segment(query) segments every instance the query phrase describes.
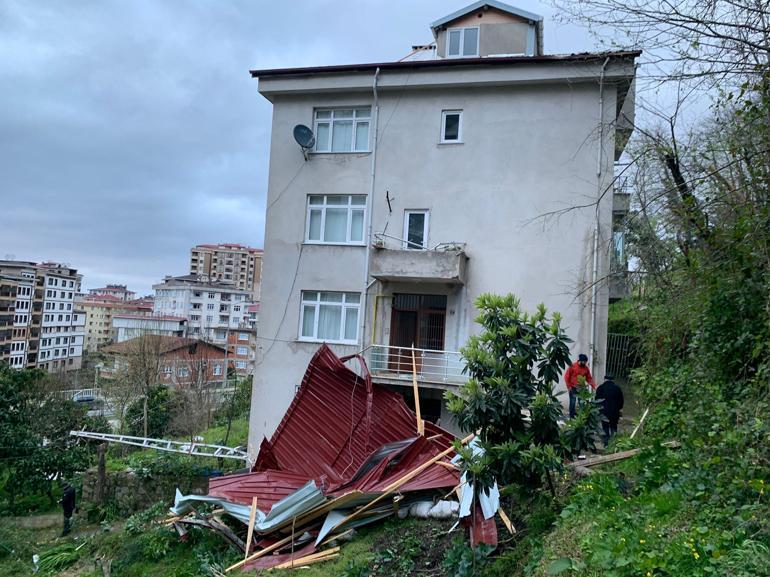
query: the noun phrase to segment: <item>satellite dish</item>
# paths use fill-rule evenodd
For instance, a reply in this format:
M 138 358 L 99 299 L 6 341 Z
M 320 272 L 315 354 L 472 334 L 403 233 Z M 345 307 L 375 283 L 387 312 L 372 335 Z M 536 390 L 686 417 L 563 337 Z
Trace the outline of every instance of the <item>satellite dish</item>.
M 303 152 L 313 148 L 315 144 L 315 137 L 311 129 L 307 126 L 299 124 L 294 127 L 293 134 L 294 138 L 303 150 Z

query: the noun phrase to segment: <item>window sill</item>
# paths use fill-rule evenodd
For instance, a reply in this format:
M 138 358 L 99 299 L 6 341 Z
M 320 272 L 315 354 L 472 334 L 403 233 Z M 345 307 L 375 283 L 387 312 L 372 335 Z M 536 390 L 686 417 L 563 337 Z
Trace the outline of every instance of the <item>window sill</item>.
M 309 246 L 331 246 L 346 247 L 361 248 L 366 246 L 366 243 L 342 243 L 324 242 L 308 241 L 306 240 L 301 244 Z
M 371 154 L 371 150 L 364 150 L 360 151 L 308 151 L 308 154 L 315 156 L 330 155 L 367 155 Z
M 461 145 L 465 143 L 462 141 L 440 141 L 439 140 L 438 145 L 442 146 L 445 145 Z
M 359 341 L 344 341 L 328 340 L 316 339 L 304 337 L 300 337 L 295 341 L 299 343 L 324 344 L 338 345 L 357 346 Z

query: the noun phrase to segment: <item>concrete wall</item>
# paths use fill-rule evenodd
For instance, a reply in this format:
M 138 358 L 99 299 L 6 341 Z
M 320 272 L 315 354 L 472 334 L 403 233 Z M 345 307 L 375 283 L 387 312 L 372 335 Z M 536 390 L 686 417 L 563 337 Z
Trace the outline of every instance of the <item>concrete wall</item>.
M 539 302 L 562 314 L 568 334 L 575 341 L 571 352 L 589 352 L 592 339 L 591 309 L 594 235 L 597 212 L 592 204 L 612 178 L 613 142 L 611 131 L 605 128 L 601 155 L 598 134 L 598 83 L 590 81 L 495 86 L 406 89 L 383 89 L 380 94 L 380 124 L 375 187 L 372 202 L 372 232 L 402 237 L 404 209 L 430 209 L 429 246 L 444 242 L 465 243 L 468 259 L 465 285 L 417 283 L 377 283 L 371 288 L 361 346 L 333 346 L 342 355 L 370 344 L 374 295 L 401 292 L 448 294 L 445 349 L 456 350 L 476 331 L 474 301 L 481 292 L 517 293 L 525 310 L 533 310 Z M 372 105 L 372 92 L 347 92 L 343 94 L 270 95 L 274 105 L 264 264 L 260 348 L 252 401 L 250 447 L 254 453 L 263 435 L 270 435 L 283 415 L 318 344 L 298 341 L 301 290 L 363 291 L 366 248 L 362 247 L 303 245 L 307 194 L 368 194 L 371 184 L 371 154 L 312 154 L 306 162 L 292 137 L 292 127 L 299 123 L 312 125 L 314 107 Z M 463 144 L 439 144 L 441 110 L 463 109 Z M 603 372 L 607 306 L 607 286 L 597 286 L 596 374 Z M 607 194 L 598 211 L 601 226 L 598 247 L 610 246 L 612 197 Z M 374 340 L 387 342 L 390 304 L 382 297 Z M 616 88 L 610 83 L 605 88 L 604 127 L 614 120 Z M 607 250 L 600 250 L 598 261 L 600 279 L 608 266 Z M 542 215 L 581 205 L 590 206 L 548 218 Z M 604 174 L 602 183 L 597 182 L 597 158 Z M 391 200 L 392 214 L 386 202 L 386 190 Z

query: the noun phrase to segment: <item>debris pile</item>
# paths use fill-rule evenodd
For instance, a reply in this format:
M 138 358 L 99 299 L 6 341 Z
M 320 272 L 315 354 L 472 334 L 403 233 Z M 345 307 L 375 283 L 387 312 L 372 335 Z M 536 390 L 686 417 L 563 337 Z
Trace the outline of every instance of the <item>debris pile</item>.
M 270 441 L 264 439 L 251 472 L 211 479 L 208 496 L 182 496 L 178 491 L 169 521 L 183 537 L 189 525 L 204 526 L 219 533 L 244 553 L 244 560 L 227 569 L 261 569 L 310 565 L 338 556 L 339 547 L 328 547 L 351 534 L 354 528 L 408 511 L 416 503 L 450 498 L 466 502 L 460 507 L 455 503 L 423 508 L 440 513 L 465 509 L 473 542 L 498 543 L 494 517 L 498 503 L 471 506 L 456 465 L 452 461 L 454 436 L 430 422 L 421 423 L 398 394 L 373 384 L 363 358 L 355 356 L 339 358 L 323 344 L 311 360 L 298 392 Z M 245 542 L 221 520 L 227 514 L 248 527 Z M 194 507 L 205 502 L 216 508 L 211 514 L 199 514 Z M 345 362 L 357 359 L 360 364 L 361 376 L 346 366 Z

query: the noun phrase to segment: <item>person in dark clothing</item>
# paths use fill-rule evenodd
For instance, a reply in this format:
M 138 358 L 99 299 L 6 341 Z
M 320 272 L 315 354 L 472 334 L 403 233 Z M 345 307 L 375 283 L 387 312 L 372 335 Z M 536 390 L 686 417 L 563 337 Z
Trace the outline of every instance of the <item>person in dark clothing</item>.
M 578 360 L 569 367 L 565 373 L 564 378 L 568 390 L 569 398 L 569 418 L 572 419 L 576 416 L 577 395 L 577 391 L 580 385 L 580 376 L 585 380 L 586 384 L 590 385 L 592 389 L 596 388 L 588 363 L 588 357 L 584 354 L 579 354 Z
M 62 504 L 64 519 L 64 523 L 62 536 L 65 536 L 71 532 L 71 521 L 73 513 L 76 511 L 76 493 L 75 488 L 68 483 L 65 482 L 63 486 L 63 494 L 60 503 Z
M 610 438 L 616 434 L 619 418 L 624 405 L 624 398 L 622 390 L 613 380 L 612 375 L 606 375 L 603 382 L 596 391 L 595 399 L 602 402 L 601 408 L 604 446 L 607 447 Z

